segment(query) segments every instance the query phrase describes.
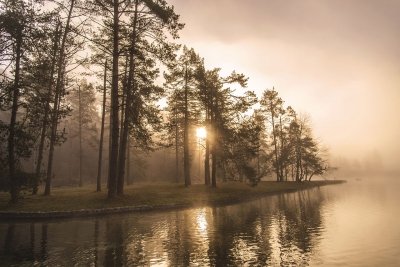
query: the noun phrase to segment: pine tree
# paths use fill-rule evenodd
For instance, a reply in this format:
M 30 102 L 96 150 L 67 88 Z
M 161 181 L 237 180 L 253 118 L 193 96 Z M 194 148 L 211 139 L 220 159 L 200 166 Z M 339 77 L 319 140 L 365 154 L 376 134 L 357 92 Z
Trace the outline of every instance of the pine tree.
M 164 75 L 166 80 L 166 85 L 170 90 L 172 94 L 171 99 L 178 114 L 182 114 L 183 118 L 183 125 L 181 126 L 183 130 L 183 164 L 185 187 L 191 186 L 190 167 L 189 135 L 190 124 L 192 120 L 194 120 L 199 112 L 198 107 L 198 101 L 196 101 L 197 87 L 197 81 L 195 76 L 197 68 L 198 68 L 202 61 L 193 49 L 189 49 L 185 46 L 182 51 L 182 55 L 177 59 L 175 63 L 169 66 L 169 73 Z

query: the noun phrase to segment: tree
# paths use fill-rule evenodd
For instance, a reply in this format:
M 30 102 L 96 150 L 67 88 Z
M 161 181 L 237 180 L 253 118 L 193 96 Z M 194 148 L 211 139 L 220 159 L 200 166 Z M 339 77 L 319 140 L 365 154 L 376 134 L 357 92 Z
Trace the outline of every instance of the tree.
M 277 176 L 277 181 L 283 181 L 283 177 L 281 169 L 281 164 L 279 159 L 280 155 L 278 144 L 278 138 L 279 130 L 276 121 L 279 117 L 283 110 L 282 106 L 284 101 L 278 96 L 278 92 L 273 88 L 272 90 L 265 90 L 260 101 L 262 109 L 261 109 L 264 114 L 266 119 L 269 123 L 271 127 L 271 133 L 273 141 L 272 143 L 274 147 L 274 162 L 275 172 Z
M 56 68 L 57 53 L 58 51 L 60 31 L 60 24 L 59 20 L 56 24 L 55 30 L 50 30 L 50 36 L 53 35 L 49 41 L 52 44 L 43 46 L 42 50 L 35 57 L 36 61 L 32 62 L 31 66 L 27 66 L 27 70 L 31 72 L 30 84 L 36 88 L 36 92 L 28 102 L 32 103 L 31 107 L 40 108 L 35 112 L 31 112 L 32 118 L 36 118 L 38 120 L 37 125 L 41 127 L 38 148 L 38 153 L 35 172 L 35 179 L 32 186 L 32 194 L 37 194 L 39 183 L 41 176 L 41 169 L 42 165 L 45 141 L 46 137 L 49 138 L 48 133 L 49 127 L 49 116 L 51 99 L 54 82 L 54 76 Z M 51 52 L 49 55 L 48 50 L 49 46 L 51 46 Z
M 202 61 L 195 51 L 184 46 L 180 57 L 173 63 L 168 66 L 169 70 L 169 73 L 164 75 L 166 82 L 166 86 L 172 91 L 172 97 L 170 98 L 175 105 L 176 112 L 183 114 L 183 149 L 184 153 L 183 158 L 183 163 L 185 186 L 187 187 L 191 185 L 190 169 L 189 134 L 189 126 L 191 121 L 196 118 L 198 111 L 196 102 L 196 93 L 197 83 L 195 75 L 196 70 L 201 62 Z
M 65 61 L 67 41 L 68 34 L 71 29 L 70 25 L 73 11 L 75 4 L 75 0 L 70 0 L 67 18 L 65 24 L 62 35 L 58 55 L 56 69 L 57 67 L 56 81 L 54 91 L 54 95 L 53 108 L 51 114 L 50 123 L 50 127 L 51 131 L 49 143 L 49 151 L 45 189 L 44 195 L 50 195 L 52 174 L 53 161 L 54 151 L 54 147 L 56 142 L 57 132 L 57 128 L 59 120 L 59 115 L 60 101 L 62 97 L 64 85 L 65 77 Z
M 153 83 L 159 71 L 155 68 L 155 60 L 171 60 L 171 54 L 165 52 L 175 48 L 166 41 L 166 36 L 162 29 L 167 29 L 173 38 L 177 38 L 177 31 L 183 27 L 178 21 L 179 16 L 175 14 L 173 8 L 167 5 L 165 1 L 156 2 L 135 0 L 130 24 L 126 28 L 128 44 L 128 51 L 127 60 L 128 72 L 125 89 L 123 93 L 127 97 L 123 103 L 123 107 L 120 144 L 118 160 L 118 177 L 117 194 L 123 194 L 128 138 L 130 130 L 132 129 L 136 143 L 148 142 L 151 138 L 150 127 L 156 127 L 161 121 L 159 117 L 157 108 L 151 105 L 163 94 L 163 89 Z M 144 126 L 143 122 L 147 122 L 149 124 Z
M 105 60 L 104 66 L 103 87 L 102 111 L 101 120 L 101 126 L 99 144 L 98 168 L 97 173 L 97 177 L 96 182 L 97 184 L 96 191 L 99 192 L 101 191 L 101 182 L 102 162 L 103 145 L 104 133 L 105 115 L 106 109 L 105 111 L 106 105 L 106 101 L 107 89 L 106 91 L 107 85 L 107 60 Z
M 72 111 L 70 115 L 67 119 L 69 123 L 67 129 L 70 139 L 78 138 L 78 151 L 79 169 L 78 176 L 79 186 L 83 187 L 83 166 L 84 168 L 83 160 L 84 154 L 88 147 L 95 147 L 97 140 L 97 132 L 96 121 L 98 121 L 98 114 L 96 110 L 96 93 L 93 84 L 89 83 L 85 80 L 81 80 L 66 98 L 69 100 L 69 105 Z
M 242 74 L 238 74 L 234 72 L 230 75 L 226 77 L 220 77 L 218 68 L 207 72 L 203 67 L 199 67 L 196 76 L 199 82 L 199 97 L 204 107 L 206 115 L 207 135 L 206 145 L 205 166 L 206 177 L 205 178 L 207 184 L 207 173 L 209 173 L 209 166 L 207 162 L 209 157 L 207 150 L 207 142 L 211 146 L 210 153 L 212 155 L 211 162 L 211 185 L 216 188 L 216 179 L 217 163 L 220 162 L 222 166 L 227 158 L 227 148 L 238 140 L 234 140 L 235 133 L 242 121 L 242 116 L 256 101 L 254 93 L 250 91 L 246 91 L 243 93 L 237 93 L 235 89 L 230 87 L 237 83 L 242 88 L 247 87 L 247 78 Z M 221 160 L 217 160 L 219 156 Z
M 297 115 L 290 125 L 289 131 L 290 135 L 290 141 L 294 151 L 294 161 L 295 177 L 294 177 L 296 181 L 310 180 L 315 175 L 322 175 L 328 168 L 326 161 L 322 155 L 322 151 L 317 143 L 312 136 L 312 132 L 307 118 L 305 117 L 298 119 Z
M 112 34 L 112 75 L 111 98 L 111 139 L 109 164 L 108 195 L 110 199 L 117 194 L 123 194 L 123 181 L 125 165 L 126 151 L 129 129 L 124 127 L 129 124 L 130 116 L 126 117 L 127 106 L 131 105 L 133 100 L 134 94 L 130 92 L 135 86 L 134 78 L 137 67 L 136 63 L 139 55 L 137 47 L 139 38 L 145 41 L 154 40 L 154 45 L 150 50 L 157 51 L 161 56 L 166 51 L 162 52 L 163 45 L 157 49 L 157 45 L 165 42 L 165 37 L 162 35 L 165 28 L 177 38 L 176 32 L 184 26 L 176 21 L 178 21 L 179 16 L 174 13 L 173 7 L 168 6 L 166 1 L 139 0 L 118 2 L 120 1 L 103 1 L 99 0 L 92 3 L 97 7 L 100 15 L 103 15 L 104 26 L 110 30 L 108 32 Z M 120 129 L 119 120 L 120 111 L 119 86 L 120 81 L 119 58 L 124 52 L 127 59 L 126 63 L 128 74 L 127 79 L 123 81 L 124 87 L 121 95 L 126 97 L 123 102 L 124 112 L 121 113 L 121 125 L 122 129 Z M 97 44 L 105 51 L 109 50 L 101 44 Z
M 18 146 L 30 139 L 29 134 L 25 132 L 23 122 L 18 122 L 18 113 L 21 103 L 21 96 L 23 93 L 22 68 L 24 64 L 28 59 L 28 53 L 33 46 L 33 39 L 37 33 L 35 26 L 39 18 L 39 13 L 36 9 L 35 3 L 17 0 L 11 1 L 0 1 L 0 10 L 1 52 L 0 59 L 1 63 L 7 65 L 2 73 L 3 79 L 11 79 L 8 84 L 6 93 L 11 104 L 10 111 L 10 121 L 8 127 L 7 146 L 8 178 L 9 176 L 11 202 L 15 204 L 18 200 L 20 183 L 17 173 L 19 158 L 30 154 L 29 146 L 22 150 L 27 153 L 22 153 Z M 7 70 L 11 67 L 12 71 Z

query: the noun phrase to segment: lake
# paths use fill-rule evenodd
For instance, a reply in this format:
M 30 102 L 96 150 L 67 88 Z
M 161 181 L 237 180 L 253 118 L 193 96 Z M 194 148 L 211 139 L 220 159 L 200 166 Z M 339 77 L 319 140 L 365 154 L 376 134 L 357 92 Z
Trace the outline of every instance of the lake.
M 255 201 L 219 207 L 205 207 L 171 211 L 135 213 L 93 218 L 43 221 L 37 222 L 0 222 L 0 265 L 29 266 L 33 265 L 56 266 L 249 266 L 400 266 L 400 182 L 395 179 L 377 178 L 373 179 L 366 178 L 344 184 L 327 186 L 297 192 L 265 197 Z

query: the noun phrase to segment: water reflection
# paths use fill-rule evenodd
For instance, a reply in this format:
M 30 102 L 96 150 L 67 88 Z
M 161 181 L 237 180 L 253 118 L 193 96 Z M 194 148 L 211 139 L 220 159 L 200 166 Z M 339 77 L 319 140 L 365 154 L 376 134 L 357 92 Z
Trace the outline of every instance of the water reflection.
M 122 215 L 91 219 L 28 223 L 0 223 L 0 242 L 5 245 L 0 249 L 0 262 L 10 264 L 22 264 L 27 263 L 45 266 L 63 265 L 68 266 L 205 266 L 286 266 L 290 265 L 305 266 L 311 262 L 316 263 L 315 256 L 322 254 L 320 244 L 326 230 L 326 221 L 330 214 L 326 212 L 326 205 L 330 203 L 329 191 L 317 188 L 310 190 L 264 198 L 256 201 L 222 207 L 192 209 L 188 210 Z
M 0 232 L 5 233 L 4 247 L 0 254 L 11 263 L 31 262 L 49 266 L 54 264 L 68 265 L 115 266 L 128 265 L 191 266 L 260 265 L 284 265 L 308 261 L 309 255 L 318 240 L 318 232 L 321 227 L 321 221 L 319 207 L 323 201 L 323 196 L 317 189 L 262 199 L 257 201 L 242 204 L 216 208 L 203 208 L 180 211 L 113 216 L 102 219 L 61 221 L 31 224 L 1 224 Z M 40 227 L 40 246 L 37 245 L 35 228 Z

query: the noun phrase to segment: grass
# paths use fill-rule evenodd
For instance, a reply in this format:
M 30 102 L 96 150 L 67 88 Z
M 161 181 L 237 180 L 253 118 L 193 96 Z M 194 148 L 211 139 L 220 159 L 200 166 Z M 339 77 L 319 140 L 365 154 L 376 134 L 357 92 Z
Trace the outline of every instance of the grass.
M 107 191 L 95 192 L 94 185 L 86 186 L 81 188 L 75 187 L 53 188 L 51 196 L 46 197 L 40 194 L 33 196 L 28 193 L 22 195 L 22 199 L 16 204 L 9 204 L 9 194 L 2 192 L 0 195 L 0 212 L 41 212 L 86 210 L 110 208 L 123 207 L 150 206 L 160 208 L 164 205 L 189 206 L 199 206 L 232 203 L 249 200 L 266 195 L 270 194 L 300 190 L 324 185 L 341 183 L 343 181 L 313 181 L 300 183 L 292 182 L 261 182 L 255 187 L 251 187 L 245 184 L 236 182 L 220 183 L 217 188 L 212 188 L 201 185 L 196 185 L 186 188 L 182 185 L 174 184 L 136 184 L 125 188 L 124 195 L 113 199 L 107 199 Z

